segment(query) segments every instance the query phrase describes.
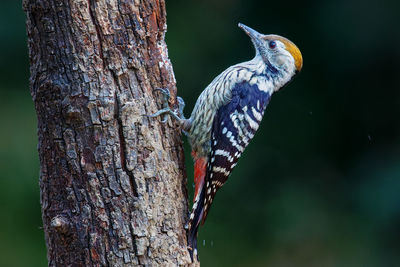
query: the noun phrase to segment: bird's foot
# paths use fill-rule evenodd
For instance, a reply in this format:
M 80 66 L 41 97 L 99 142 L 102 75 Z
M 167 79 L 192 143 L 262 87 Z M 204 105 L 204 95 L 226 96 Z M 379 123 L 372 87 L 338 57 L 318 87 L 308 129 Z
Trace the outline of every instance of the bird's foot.
M 162 123 L 166 123 L 168 119 L 168 115 L 172 116 L 175 120 L 179 121 L 179 122 L 185 119 L 183 116 L 183 112 L 184 102 L 182 98 L 178 97 L 178 102 L 179 110 L 177 111 L 172 110 L 169 106 L 170 93 L 168 89 L 161 88 L 157 88 L 153 91 L 158 91 L 162 93 L 163 97 L 163 108 L 155 113 L 150 115 L 145 115 L 152 118 L 154 118 L 159 116 L 163 116 L 161 121 Z
M 172 110 L 169 106 L 170 93 L 168 89 L 161 88 L 157 88 L 153 91 L 158 91 L 162 93 L 163 97 L 163 108 L 155 113 L 151 115 L 145 115 L 148 117 L 154 118 L 159 116 L 163 116 L 161 121 L 162 123 L 166 123 L 168 119 L 168 115 L 169 115 L 176 120 L 179 124 L 183 132 L 184 132 L 186 135 L 189 130 L 191 126 L 191 120 L 189 119 L 185 119 L 184 114 L 183 116 L 183 111 L 185 104 L 182 98 L 181 97 L 177 97 L 178 105 L 178 110 Z

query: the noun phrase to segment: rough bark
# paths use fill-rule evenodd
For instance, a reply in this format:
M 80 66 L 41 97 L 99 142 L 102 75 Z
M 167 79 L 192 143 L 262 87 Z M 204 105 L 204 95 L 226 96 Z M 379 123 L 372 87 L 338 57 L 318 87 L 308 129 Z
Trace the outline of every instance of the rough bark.
M 176 94 L 175 81 L 164 38 L 166 30 L 166 15 L 164 0 L 24 0 L 24 8 L 27 15 L 27 28 L 31 70 L 30 88 L 38 119 L 38 147 L 41 167 L 40 182 L 42 214 L 49 266 L 166 266 L 187 265 L 190 261 L 186 246 L 187 196 L 183 162 L 183 154 L 180 131 L 173 127 L 171 120 L 167 125 L 161 124 L 159 119 L 150 119 L 142 115 L 156 112 L 159 96 L 152 92 L 157 87 L 170 88 L 174 100 Z M 172 99 L 171 106 L 176 104 Z

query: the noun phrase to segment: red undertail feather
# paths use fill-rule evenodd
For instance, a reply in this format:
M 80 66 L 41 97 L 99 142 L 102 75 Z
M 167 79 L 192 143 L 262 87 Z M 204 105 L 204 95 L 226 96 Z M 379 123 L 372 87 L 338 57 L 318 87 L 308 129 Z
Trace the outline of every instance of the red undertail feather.
M 207 161 L 205 157 L 203 157 L 197 158 L 196 153 L 197 152 L 192 151 L 192 155 L 195 161 L 194 166 L 194 177 L 195 189 L 193 202 L 200 192 L 204 184 L 204 181 L 206 173 L 206 169 Z

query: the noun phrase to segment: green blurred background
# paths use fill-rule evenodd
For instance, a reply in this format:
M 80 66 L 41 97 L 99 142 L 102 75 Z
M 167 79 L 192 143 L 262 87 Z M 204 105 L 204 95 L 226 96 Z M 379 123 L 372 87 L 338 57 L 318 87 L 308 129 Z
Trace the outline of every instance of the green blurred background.
M 304 65 L 302 72 L 285 89 L 274 95 L 259 131 L 239 162 L 228 183 L 218 195 L 205 225 L 200 230 L 199 247 L 202 266 L 364 266 L 400 266 L 400 82 L 400 0 L 298 1 L 213 0 L 195 1 L 175 0 L 167 2 L 168 24 L 167 42 L 177 81 L 179 93 L 186 101 L 188 116 L 197 96 L 214 77 L 229 66 L 253 58 L 254 51 L 248 38 L 236 25 L 241 22 L 264 33 L 276 33 L 287 37 L 297 44 L 303 53 Z M 47 266 L 41 221 L 38 182 L 39 166 L 37 152 L 36 117 L 28 86 L 29 70 L 25 31 L 25 18 L 19 1 L 3 0 L 0 11 L 0 108 L 1 120 L 0 143 L 0 266 Z M 187 169 L 191 185 L 192 171 L 189 149 L 186 143 Z

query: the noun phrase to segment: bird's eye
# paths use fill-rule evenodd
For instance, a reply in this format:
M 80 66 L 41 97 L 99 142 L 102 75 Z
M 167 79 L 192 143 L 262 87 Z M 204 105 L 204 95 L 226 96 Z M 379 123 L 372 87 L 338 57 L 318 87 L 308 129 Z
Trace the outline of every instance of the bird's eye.
M 274 41 L 269 41 L 269 48 L 274 49 L 276 46 L 276 42 Z

